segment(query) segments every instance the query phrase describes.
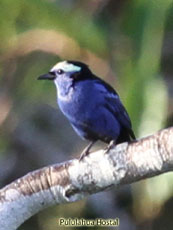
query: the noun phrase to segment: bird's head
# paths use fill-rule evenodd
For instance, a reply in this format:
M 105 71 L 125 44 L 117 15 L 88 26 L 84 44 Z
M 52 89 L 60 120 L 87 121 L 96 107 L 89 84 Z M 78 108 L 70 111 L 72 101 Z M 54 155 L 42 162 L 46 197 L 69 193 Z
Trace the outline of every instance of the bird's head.
M 84 80 L 92 77 L 92 74 L 90 70 L 87 65 L 81 62 L 75 61 L 62 61 L 64 62 L 60 62 L 53 66 L 49 72 L 49 73 L 42 75 L 37 79 L 42 80 L 54 80 L 55 82 L 59 80 L 67 80 L 69 79 L 78 81 L 80 80 Z

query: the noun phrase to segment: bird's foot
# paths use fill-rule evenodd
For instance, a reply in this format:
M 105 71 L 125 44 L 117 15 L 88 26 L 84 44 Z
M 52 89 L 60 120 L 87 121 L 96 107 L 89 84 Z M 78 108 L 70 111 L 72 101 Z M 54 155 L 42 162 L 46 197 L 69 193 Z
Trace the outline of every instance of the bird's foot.
M 85 156 L 89 155 L 89 151 L 85 148 L 82 152 L 79 158 L 79 161 L 82 161 Z
M 113 141 L 109 141 L 111 142 L 106 146 L 105 151 L 105 153 L 109 152 L 116 144 L 116 140 L 111 140 Z
M 83 150 L 79 158 L 79 161 L 82 161 L 85 156 L 89 155 L 90 152 L 89 151 L 95 142 L 94 140 L 94 142 L 90 142 L 88 146 Z

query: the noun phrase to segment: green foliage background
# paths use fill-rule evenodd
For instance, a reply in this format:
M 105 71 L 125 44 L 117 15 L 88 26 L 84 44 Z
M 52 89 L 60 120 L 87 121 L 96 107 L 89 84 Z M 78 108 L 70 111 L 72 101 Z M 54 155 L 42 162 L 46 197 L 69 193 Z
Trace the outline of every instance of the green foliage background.
M 48 164 L 65 160 L 80 153 L 85 144 L 78 138 L 57 108 L 55 88 L 51 83 L 36 81 L 37 76 L 49 71 L 50 67 L 60 60 L 69 59 L 79 60 L 88 63 L 93 71 L 114 86 L 119 93 L 130 115 L 136 135 L 140 137 L 151 134 L 160 129 L 172 124 L 173 94 L 172 90 L 173 58 L 173 0 L 126 0 L 122 1 L 104 0 L 63 0 L 14 0 L 0 0 L 0 106 L 0 183 L 1 187 L 28 172 Z M 161 176 L 141 182 L 122 190 L 106 192 L 101 195 L 95 195 L 93 199 L 60 207 L 50 208 L 27 221 L 20 229 L 28 229 L 32 227 L 36 229 L 57 229 L 57 221 L 59 217 L 97 218 L 98 216 L 107 218 L 112 217 L 120 217 L 120 229 L 162 229 L 162 223 L 168 223 L 173 224 L 169 215 L 164 215 L 164 211 L 171 200 L 173 183 L 171 174 Z M 106 199 L 108 193 L 110 197 L 108 204 L 114 202 L 114 206 L 105 214 L 103 210 L 100 212 L 94 208 L 100 199 Z M 123 208 L 119 207 L 115 199 L 121 200 L 118 195 L 122 193 Z M 122 212 L 127 215 L 124 218 Z

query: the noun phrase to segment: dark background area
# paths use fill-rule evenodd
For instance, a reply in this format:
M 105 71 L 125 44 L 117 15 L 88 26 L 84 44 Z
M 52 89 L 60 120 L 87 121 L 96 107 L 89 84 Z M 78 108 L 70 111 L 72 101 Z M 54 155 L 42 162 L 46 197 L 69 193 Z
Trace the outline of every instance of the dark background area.
M 56 91 L 52 82 L 36 81 L 38 76 L 47 72 L 56 62 L 67 59 L 79 60 L 87 63 L 95 74 L 103 78 L 117 90 L 130 115 L 136 136 L 139 138 L 153 133 L 160 129 L 171 126 L 173 122 L 173 0 L 116 0 L 82 0 L 29 0 L 0 0 L 0 7 L 0 153 L 0 188 L 31 171 L 47 165 L 67 160 L 79 155 L 87 143 L 81 140 L 75 133 L 56 105 Z M 82 201 L 71 204 L 52 207 L 43 211 L 31 218 L 18 229 L 23 230 L 33 229 L 44 230 L 53 230 L 58 229 L 58 217 L 73 217 L 94 219 L 99 218 L 120 218 L 120 230 L 146 229 L 151 230 L 172 229 L 173 223 L 172 215 L 173 211 L 173 176 L 171 172 L 163 175 L 119 188 L 93 195 Z

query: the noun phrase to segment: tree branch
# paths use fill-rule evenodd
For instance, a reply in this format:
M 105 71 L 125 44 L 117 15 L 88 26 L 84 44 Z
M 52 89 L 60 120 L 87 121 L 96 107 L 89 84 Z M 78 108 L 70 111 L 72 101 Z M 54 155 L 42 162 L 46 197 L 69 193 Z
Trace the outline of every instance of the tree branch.
M 51 165 L 30 173 L 6 186 L 0 190 L 0 230 L 13 230 L 20 226 L 24 221 L 41 210 L 49 206 L 69 202 L 73 202 L 81 199 L 90 194 L 104 190 L 112 186 L 117 186 L 123 184 L 128 184 L 142 179 L 147 178 L 169 171 L 173 171 L 173 127 L 165 129 L 152 135 L 134 142 L 129 143 L 125 143 L 115 146 L 112 145 L 107 151 L 103 150 L 91 153 L 80 161 L 76 159 L 59 164 Z

